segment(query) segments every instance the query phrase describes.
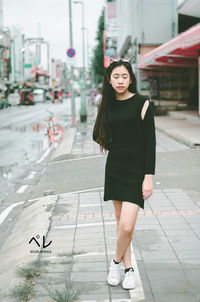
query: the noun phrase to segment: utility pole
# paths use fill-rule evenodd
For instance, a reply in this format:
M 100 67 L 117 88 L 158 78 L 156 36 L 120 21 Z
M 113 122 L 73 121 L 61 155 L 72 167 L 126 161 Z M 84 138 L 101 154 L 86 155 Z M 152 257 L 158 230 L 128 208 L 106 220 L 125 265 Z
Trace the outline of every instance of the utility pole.
M 85 36 L 84 29 L 85 31 L 84 22 L 84 2 L 80 1 L 74 1 L 75 4 L 81 4 L 82 6 L 82 47 L 83 65 L 83 75 L 81 83 L 81 103 L 80 114 L 80 118 L 81 122 L 87 122 L 87 118 L 86 103 L 86 72 L 85 55 Z
M 22 50 L 21 48 L 22 56 L 22 82 L 24 85 L 25 77 L 24 67 L 25 59 L 25 37 L 23 33 L 22 36 Z
M 71 109 L 72 123 L 72 127 L 75 127 L 76 123 L 75 118 L 75 99 L 73 86 L 74 76 L 74 67 L 72 63 L 71 66 L 71 73 L 70 86 L 71 104 Z M 69 0 L 69 23 L 70 43 L 70 47 L 73 48 L 73 39 L 72 22 L 72 15 L 71 0 Z

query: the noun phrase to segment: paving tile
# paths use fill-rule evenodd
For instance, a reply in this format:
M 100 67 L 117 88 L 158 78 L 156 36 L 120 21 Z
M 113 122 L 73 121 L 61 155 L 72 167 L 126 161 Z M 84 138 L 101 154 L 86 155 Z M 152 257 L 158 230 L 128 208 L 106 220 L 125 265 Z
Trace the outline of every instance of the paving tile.
M 196 258 L 192 259 L 185 259 L 181 261 L 182 268 L 185 270 L 190 269 L 200 270 L 200 258 Z
M 155 270 L 155 269 L 151 271 L 152 270 L 147 270 L 147 274 L 151 283 L 151 281 L 162 280 L 163 284 L 170 279 L 171 280 L 180 280 L 187 281 L 187 280 L 183 271 L 181 270 L 175 270 L 175 268 L 172 270 Z
M 168 238 L 175 238 L 175 239 L 183 236 L 186 237 L 194 236 L 195 232 L 193 230 L 189 229 L 181 230 L 183 229 L 177 229 L 173 230 L 169 229 L 171 230 L 165 230 L 165 233 Z
M 167 216 L 157 215 L 157 218 L 161 225 L 166 224 L 187 224 L 187 223 L 182 216 L 178 215 L 176 215 L 172 216 L 174 215 L 169 216 L 171 215 Z
M 163 294 L 161 293 L 154 292 L 155 300 L 155 302 L 199 302 L 199 300 L 197 299 L 195 294 L 183 293 L 164 293 Z
M 149 293 L 145 293 L 145 299 L 141 299 L 138 301 L 143 302 L 162 302 L 160 301 L 156 301 L 153 295 L 154 294 Z
M 193 250 L 198 249 L 200 252 L 200 242 L 196 240 L 195 242 L 194 240 L 192 241 L 192 240 L 186 243 L 171 243 L 171 244 L 173 248 L 176 252 L 182 251 L 184 249 L 186 251 L 190 251 L 192 248 Z
M 150 271 L 154 271 L 154 270 L 158 271 L 158 270 L 162 271 L 167 270 L 169 271 L 174 270 L 181 270 L 183 269 L 180 263 L 177 259 L 163 260 L 159 260 L 153 259 L 155 260 L 144 259 L 144 264 L 147 272 Z
M 194 269 L 186 269 L 185 272 L 188 279 L 191 284 L 192 284 L 193 288 L 199 292 L 200 292 L 200 270 Z
M 105 252 L 101 254 L 99 254 L 99 253 L 95 255 L 80 255 L 74 256 L 74 258 L 77 264 L 78 263 L 82 263 L 83 261 L 86 262 L 90 262 L 94 263 L 99 262 L 106 261 L 106 257 Z
M 187 230 L 187 229 L 191 230 L 191 227 L 186 223 L 177 223 L 173 222 L 175 223 L 167 223 L 163 224 L 162 222 L 162 226 L 163 230 Z
M 162 230 L 162 228 L 160 224 L 137 224 L 136 222 L 135 230 L 151 230 L 149 229 L 154 230 Z M 188 227 L 189 229 L 189 226 Z
M 103 272 L 101 271 L 97 273 L 98 272 L 93 272 L 90 271 L 86 272 L 72 272 L 71 277 L 72 281 L 79 281 L 96 282 L 104 282 L 106 280 L 107 276 L 107 272 L 103 271 Z
M 150 284 L 149 279 L 145 279 L 147 278 L 143 279 L 141 277 L 141 281 L 144 293 L 146 295 L 150 293 L 151 294 L 152 293 L 152 289 Z
M 150 279 L 150 283 L 152 288 L 153 293 L 155 294 L 155 292 L 160 293 L 170 294 L 175 293 L 187 293 L 190 291 L 191 287 L 189 283 L 185 280 L 176 280 L 176 282 L 171 278 L 166 279 L 160 278 L 161 279 L 153 280 Z
M 81 291 L 82 294 L 103 294 L 108 293 L 108 286 L 106 281 L 104 282 L 84 281 L 86 282 L 80 281 L 74 281 L 73 284 L 74 284 L 74 288 Z
M 181 262 L 183 259 L 200 259 L 200 254 L 199 249 L 196 249 L 192 250 L 194 249 L 187 250 L 183 249 L 185 250 L 176 250 L 177 257 L 180 259 Z
M 177 259 L 175 253 L 171 251 L 172 252 L 167 251 L 163 250 L 165 251 L 161 251 L 157 250 L 159 251 L 141 251 L 142 256 L 144 260 L 170 260 Z
M 112 291 L 111 296 L 111 298 L 114 300 L 115 299 L 121 302 L 127 302 L 127 299 L 130 299 L 129 291 L 128 290 L 124 290 L 124 292 L 122 293 L 113 293 Z
M 82 301 L 96 301 L 100 302 L 104 300 L 108 300 L 109 302 L 109 293 L 107 292 L 105 293 L 94 293 L 90 294 L 90 293 L 85 294 L 81 294 L 80 297 L 79 301 L 81 302 Z
M 83 262 L 75 263 L 73 266 L 73 272 L 104 272 L 108 273 L 107 272 L 107 262 L 100 261 L 95 263 L 93 262 Z
M 94 239 L 87 240 L 87 243 L 86 240 L 76 240 L 75 245 L 76 248 L 81 247 L 79 248 L 84 249 L 85 246 L 92 246 L 90 247 L 97 245 L 95 246 L 104 245 L 104 238 L 103 238 L 99 240 L 92 240 Z

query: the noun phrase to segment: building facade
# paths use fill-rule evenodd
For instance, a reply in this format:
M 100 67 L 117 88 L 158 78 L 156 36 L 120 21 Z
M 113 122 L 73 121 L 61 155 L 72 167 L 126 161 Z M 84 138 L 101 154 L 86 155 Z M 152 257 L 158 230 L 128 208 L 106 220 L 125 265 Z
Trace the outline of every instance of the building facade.
M 117 0 L 117 13 L 118 35 L 117 39 L 118 43 L 118 53 L 120 57 L 132 59 L 133 67 L 136 74 L 138 85 L 138 90 L 144 90 L 142 85 L 146 85 L 141 80 L 140 72 L 137 67 L 137 63 L 142 55 L 150 51 L 168 40 L 169 40 L 177 35 L 178 29 L 177 0 Z

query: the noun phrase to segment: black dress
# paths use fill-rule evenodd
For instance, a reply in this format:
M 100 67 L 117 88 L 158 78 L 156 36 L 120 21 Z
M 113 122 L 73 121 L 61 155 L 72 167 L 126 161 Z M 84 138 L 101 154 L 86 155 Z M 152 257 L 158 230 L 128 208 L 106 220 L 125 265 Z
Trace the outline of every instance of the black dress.
M 135 95 L 125 100 L 112 100 L 110 121 L 111 135 L 111 139 L 105 169 L 104 196 L 104 201 L 111 200 L 127 201 L 137 204 L 144 209 L 144 201 L 142 193 L 142 184 L 145 174 L 155 174 L 156 144 L 155 125 L 154 120 L 153 107 L 150 101 L 143 120 L 142 121 L 141 114 L 142 108 L 145 102 L 148 98 L 137 93 Z

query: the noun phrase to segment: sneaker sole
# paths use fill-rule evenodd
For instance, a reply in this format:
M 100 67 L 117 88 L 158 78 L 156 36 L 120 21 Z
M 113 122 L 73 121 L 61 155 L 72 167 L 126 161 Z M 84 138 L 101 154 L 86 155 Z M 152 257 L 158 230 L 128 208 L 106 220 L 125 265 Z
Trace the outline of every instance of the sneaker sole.
M 132 287 L 125 287 L 122 285 L 123 288 L 129 290 L 137 288 L 136 287 L 136 285 L 135 285 Z
M 108 284 L 114 286 L 118 286 L 120 284 L 120 280 L 118 283 L 114 283 L 112 282 L 108 279 L 107 280 Z

